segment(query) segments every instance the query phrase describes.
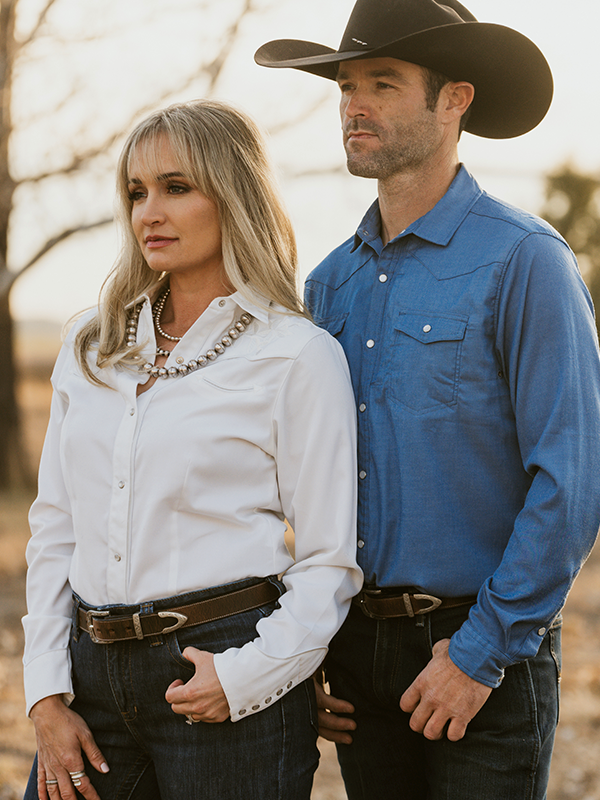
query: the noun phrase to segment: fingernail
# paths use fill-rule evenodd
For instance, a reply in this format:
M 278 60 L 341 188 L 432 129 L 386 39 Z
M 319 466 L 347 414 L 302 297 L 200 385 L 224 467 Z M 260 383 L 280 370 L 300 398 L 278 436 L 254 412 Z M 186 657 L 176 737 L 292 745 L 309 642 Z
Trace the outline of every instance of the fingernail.
M 103 762 L 100 766 L 100 768 L 101 772 L 106 773 L 110 772 L 109 771 L 109 767 L 107 763 L 105 762 Z

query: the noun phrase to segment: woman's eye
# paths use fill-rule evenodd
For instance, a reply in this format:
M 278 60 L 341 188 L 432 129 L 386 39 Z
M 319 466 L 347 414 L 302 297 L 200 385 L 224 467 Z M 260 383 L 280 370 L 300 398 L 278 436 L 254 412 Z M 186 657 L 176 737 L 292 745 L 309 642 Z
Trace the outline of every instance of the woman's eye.
M 135 202 L 144 196 L 144 192 L 140 190 L 134 190 L 129 192 L 129 199 L 133 202 Z
M 177 184 L 173 184 L 168 187 L 169 193 L 174 194 L 181 194 L 185 193 L 190 190 L 188 186 Z

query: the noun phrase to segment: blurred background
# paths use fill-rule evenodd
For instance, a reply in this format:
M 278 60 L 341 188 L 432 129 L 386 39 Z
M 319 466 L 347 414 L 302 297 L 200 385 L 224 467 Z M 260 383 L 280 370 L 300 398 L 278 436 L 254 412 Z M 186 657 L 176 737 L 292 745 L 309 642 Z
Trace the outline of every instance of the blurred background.
M 20 797 L 34 745 L 30 723 L 23 718 L 20 670 L 21 633 L 19 619 L 24 611 L 24 548 L 27 540 L 26 511 L 32 497 L 50 394 L 48 379 L 64 323 L 76 312 L 96 303 L 100 287 L 118 252 L 119 242 L 112 221 L 114 167 L 124 136 L 139 119 L 167 103 L 204 96 L 231 101 L 254 116 L 269 134 L 271 150 L 298 239 L 302 279 L 334 246 L 351 235 L 376 193 L 376 182 L 347 175 L 337 112 L 338 90 L 332 82 L 292 70 L 267 70 L 254 65 L 253 53 L 263 42 L 275 38 L 309 39 L 337 48 L 355 0 L 0 0 L 0 800 Z M 558 0 L 471 0 L 466 5 L 480 20 L 515 27 L 538 43 L 555 73 L 555 98 L 548 116 L 537 129 L 515 140 L 491 141 L 464 134 L 460 148 L 462 160 L 487 191 L 548 219 L 563 233 L 577 254 L 588 285 L 600 303 L 600 105 L 597 100 L 597 36 L 600 8 L 589 0 L 571 0 L 568 6 Z M 564 699 L 550 797 L 600 800 L 600 622 L 600 569 L 593 554 L 575 587 L 566 609 Z M 344 798 L 330 748 L 326 747 L 314 794 L 317 800 Z

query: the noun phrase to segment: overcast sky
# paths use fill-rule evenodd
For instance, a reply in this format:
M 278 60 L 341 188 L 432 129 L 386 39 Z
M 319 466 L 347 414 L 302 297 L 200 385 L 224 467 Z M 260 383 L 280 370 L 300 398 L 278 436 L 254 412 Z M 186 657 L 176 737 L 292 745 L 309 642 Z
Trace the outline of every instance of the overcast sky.
M 326 80 L 293 70 L 268 70 L 254 65 L 251 55 L 262 42 L 276 38 L 308 39 L 337 48 L 354 0 L 261 0 L 265 12 L 248 19 L 215 96 L 243 107 L 272 132 L 271 147 L 280 175 L 283 190 L 297 233 L 303 278 L 337 243 L 350 236 L 376 192 L 375 182 L 344 175 L 316 178 L 313 173 L 344 164 L 337 110 L 337 86 Z M 558 0 L 471 0 L 467 5 L 479 20 L 511 26 L 533 39 L 546 55 L 555 76 L 555 94 L 551 110 L 537 130 L 512 141 L 491 141 L 464 134 L 460 147 L 461 158 L 487 191 L 538 213 L 543 200 L 543 174 L 568 160 L 586 171 L 600 171 L 598 82 L 597 41 L 600 18 L 600 6 L 591 0 L 571 0 L 567 6 Z M 237 9 L 241 0 L 211 0 L 209 10 L 200 15 L 194 0 L 131 0 L 113 7 L 123 9 L 121 17 L 103 24 L 109 39 L 114 24 L 114 42 L 107 61 L 90 59 L 89 87 L 110 99 L 95 103 L 95 114 L 109 117 L 112 105 L 139 103 L 140 95 L 173 72 L 198 58 L 199 32 L 218 28 L 218 18 Z M 16 285 L 12 299 L 14 314 L 20 318 L 42 317 L 63 322 L 71 314 L 96 302 L 99 286 L 118 252 L 115 233 L 107 229 L 62 246 Z M 283 119 L 291 119 L 320 100 L 319 110 L 286 133 L 275 133 L 275 128 Z M 19 212 L 17 234 L 31 226 L 26 207 Z M 108 9 L 110 1 L 86 0 L 86 9 Z M 66 7 L 83 9 L 72 0 L 58 0 Z M 136 16 L 145 14 L 144 27 L 136 26 Z M 69 23 L 78 24 L 71 11 Z M 188 96 L 198 96 L 199 87 Z

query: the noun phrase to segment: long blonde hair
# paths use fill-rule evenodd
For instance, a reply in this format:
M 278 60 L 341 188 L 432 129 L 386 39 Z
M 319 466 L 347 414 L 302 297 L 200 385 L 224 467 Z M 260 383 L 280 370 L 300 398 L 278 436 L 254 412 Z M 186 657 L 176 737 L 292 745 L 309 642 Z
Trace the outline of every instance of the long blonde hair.
M 221 102 L 201 100 L 174 105 L 154 113 L 138 125 L 128 137 L 118 163 L 116 216 L 123 238 L 122 250 L 102 289 L 98 313 L 80 329 L 75 340 L 76 356 L 86 377 L 93 383 L 103 384 L 90 367 L 87 358 L 90 349 L 97 350 L 96 365 L 101 368 L 115 365 L 138 366 L 142 342 L 134 347 L 127 347 L 127 330 L 128 308 L 144 294 L 155 292 L 163 279 L 147 265 L 133 231 L 131 221 L 132 201 L 129 189 L 129 166 L 134 155 L 152 165 L 157 163 L 160 143 L 167 138 L 179 168 L 190 178 L 194 186 L 217 205 L 221 230 L 225 279 L 243 295 L 249 288 L 293 313 L 308 316 L 297 292 L 297 257 L 294 233 L 277 189 L 262 135 L 253 120 L 241 111 Z

